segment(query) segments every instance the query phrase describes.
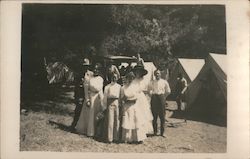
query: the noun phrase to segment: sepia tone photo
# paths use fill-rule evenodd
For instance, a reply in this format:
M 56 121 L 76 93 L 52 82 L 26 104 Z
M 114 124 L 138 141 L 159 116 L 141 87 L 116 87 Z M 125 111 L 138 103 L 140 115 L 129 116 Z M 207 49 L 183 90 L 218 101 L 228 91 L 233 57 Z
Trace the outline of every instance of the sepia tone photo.
M 21 43 L 21 86 L 20 113 L 20 151 L 84 152 L 125 153 L 227 153 L 227 59 L 226 14 L 225 5 L 172 5 L 140 4 L 52 4 L 22 3 Z

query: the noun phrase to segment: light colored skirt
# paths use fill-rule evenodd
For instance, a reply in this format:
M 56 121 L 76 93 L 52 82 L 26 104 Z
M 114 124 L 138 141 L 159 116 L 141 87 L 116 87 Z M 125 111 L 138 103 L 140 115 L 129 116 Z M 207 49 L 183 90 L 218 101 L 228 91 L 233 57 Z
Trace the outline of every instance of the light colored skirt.
M 151 109 L 150 101 L 150 97 L 145 95 L 142 91 L 141 94 L 140 92 L 137 100 L 137 104 L 139 108 L 143 115 L 143 126 L 146 134 L 150 134 L 153 133 L 153 128 L 152 123 L 153 117 Z
M 91 104 L 90 107 L 87 107 L 85 102 L 84 104 L 81 113 L 81 114 L 77 123 L 76 128 L 76 132 L 89 136 L 93 136 L 95 135 L 96 121 L 96 116 L 101 110 L 101 101 L 100 97 L 98 93 L 95 93 L 90 95 L 90 100 Z
M 126 142 L 141 141 L 145 139 L 146 139 L 146 135 L 145 131 L 143 127 L 144 125 L 142 112 L 140 110 L 137 104 L 137 102 L 128 102 L 123 105 L 122 128 L 122 141 Z
M 133 142 L 142 141 L 147 138 L 147 137 L 144 130 L 140 129 L 124 129 L 123 127 L 122 132 L 122 141 L 125 142 Z

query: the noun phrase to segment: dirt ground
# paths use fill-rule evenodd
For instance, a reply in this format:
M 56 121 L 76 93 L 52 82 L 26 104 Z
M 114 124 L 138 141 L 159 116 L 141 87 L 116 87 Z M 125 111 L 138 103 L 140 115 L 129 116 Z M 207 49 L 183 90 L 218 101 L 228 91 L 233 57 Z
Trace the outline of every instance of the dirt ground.
M 135 152 L 139 153 L 143 152 L 152 153 L 216 153 L 222 153 L 226 152 L 226 137 L 227 128 L 200 122 L 187 120 L 187 124 L 183 122 L 183 119 L 167 118 L 166 125 L 166 138 L 160 137 L 161 136 L 148 137 L 143 144 L 135 145 L 137 144 L 126 144 L 122 143 L 118 144 L 114 143 L 108 144 L 94 140 L 83 135 L 76 134 L 69 131 L 69 125 L 71 124 L 74 113 L 73 94 L 72 89 L 63 89 L 59 91 L 55 91 L 56 97 L 51 99 L 41 99 L 31 98 L 34 100 L 28 100 L 22 101 L 21 119 L 20 140 L 20 151 L 50 151 L 73 152 L 117 152 L 121 153 L 126 152 Z M 171 107 L 176 107 L 176 103 L 171 101 L 167 103 Z M 172 112 L 167 112 L 168 116 L 170 116 Z

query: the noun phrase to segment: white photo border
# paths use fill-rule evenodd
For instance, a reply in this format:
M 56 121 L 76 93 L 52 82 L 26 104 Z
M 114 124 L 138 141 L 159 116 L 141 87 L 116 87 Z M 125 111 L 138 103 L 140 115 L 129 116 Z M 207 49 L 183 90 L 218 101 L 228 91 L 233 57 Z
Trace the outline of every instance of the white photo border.
M 188 158 L 192 159 L 199 158 L 250 158 L 249 135 L 250 126 L 249 109 L 249 23 L 249 1 L 245 0 L 230 0 L 226 1 L 222 0 L 213 1 L 203 0 L 190 1 L 186 0 L 170 1 L 167 0 L 163 1 L 134 1 L 130 0 L 122 1 L 28 1 L 24 0 L 22 1 L 2 1 L 0 13 L 1 19 L 0 27 L 1 31 L 0 52 L 0 57 L 1 78 L 0 82 L 1 98 L 1 158 L 6 159 L 15 159 L 23 158 L 27 159 L 40 158 L 58 158 L 62 159 L 87 158 L 154 158 Z M 226 11 L 227 49 L 228 75 L 227 73 L 228 87 L 228 102 L 227 147 L 227 153 L 138 153 L 84 153 L 62 152 L 20 152 L 19 136 L 20 132 L 20 91 L 21 69 L 21 29 L 22 3 L 74 3 L 109 4 L 113 3 L 118 4 L 157 4 L 174 5 L 197 4 L 225 5 Z

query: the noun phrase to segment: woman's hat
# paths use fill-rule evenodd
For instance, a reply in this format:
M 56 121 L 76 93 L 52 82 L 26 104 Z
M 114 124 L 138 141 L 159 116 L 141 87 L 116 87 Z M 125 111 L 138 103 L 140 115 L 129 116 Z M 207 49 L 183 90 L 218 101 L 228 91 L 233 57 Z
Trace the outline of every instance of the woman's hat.
M 147 74 L 148 72 L 144 67 L 143 65 L 139 65 L 137 64 L 132 70 L 133 72 L 140 71 L 141 75 L 143 76 Z
M 130 72 L 126 74 L 125 77 L 125 78 L 130 79 L 132 79 L 132 81 L 135 77 L 134 73 L 132 72 Z
M 90 70 L 93 71 L 96 69 L 98 70 L 102 70 L 102 65 L 99 63 L 94 64 L 90 65 Z

